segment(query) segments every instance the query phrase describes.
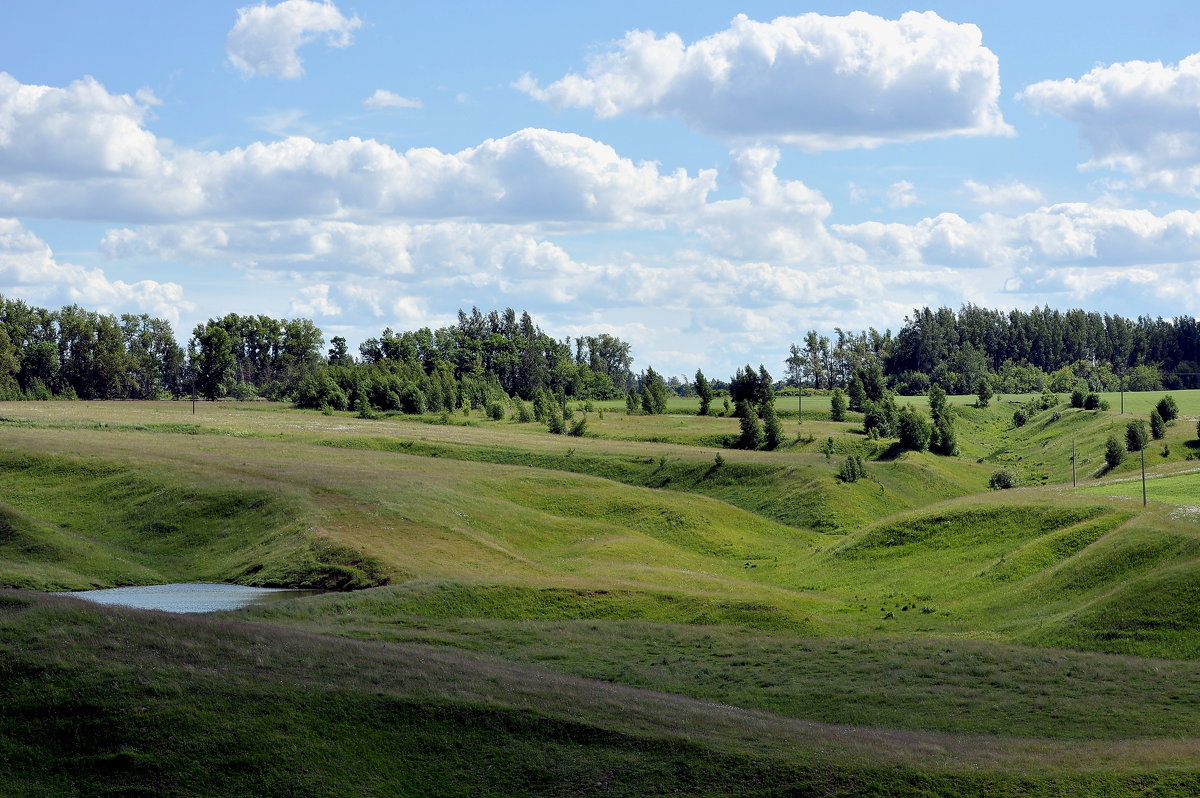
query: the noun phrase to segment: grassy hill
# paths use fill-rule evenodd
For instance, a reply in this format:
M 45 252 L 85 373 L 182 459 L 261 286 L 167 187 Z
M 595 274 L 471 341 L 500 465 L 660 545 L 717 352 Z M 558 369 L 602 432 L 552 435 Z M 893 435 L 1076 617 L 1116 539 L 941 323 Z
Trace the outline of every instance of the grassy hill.
M 1103 442 L 1153 397 L 1126 396 L 1126 413 L 1052 408 L 1016 428 L 1007 400 L 982 409 L 958 402 L 959 458 L 905 452 L 862 436 L 859 418 L 843 423 L 791 416 L 788 443 L 772 453 L 717 448 L 738 423 L 734 419 L 587 413 L 589 437 L 552 436 L 538 425 L 470 416 L 368 419 L 249 404 L 131 403 L 0 404 L 0 585 L 38 590 L 205 580 L 352 590 L 198 619 L 97 607 L 28 592 L 0 592 L 1 701 L 17 710 L 0 717 L 0 778 L 28 795 L 117 794 L 341 794 L 353 783 L 367 794 L 723 795 L 832 794 L 1194 794 L 1199 791 L 1200 651 L 1200 472 L 1195 472 L 1197 396 L 1175 393 L 1184 415 L 1147 454 L 1151 503 L 1140 504 L 1140 464 L 1103 470 Z M 868 478 L 848 485 L 834 476 L 850 453 L 866 458 Z M 1001 466 L 1018 472 L 1025 488 L 988 492 L 987 477 Z M 1070 484 L 1073 440 L 1080 488 Z

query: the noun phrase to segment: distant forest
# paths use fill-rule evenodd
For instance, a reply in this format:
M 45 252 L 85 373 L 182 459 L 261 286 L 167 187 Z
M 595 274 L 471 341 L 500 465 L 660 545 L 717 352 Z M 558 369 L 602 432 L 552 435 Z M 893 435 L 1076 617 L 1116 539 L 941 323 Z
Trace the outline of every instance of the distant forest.
M 143 315 L 106 315 L 72 305 L 53 312 L 0 296 L 0 399 L 140 399 L 188 397 L 288 400 L 308 407 L 417 412 L 486 407 L 510 399 L 614 399 L 642 389 L 647 382 L 681 394 L 694 394 L 696 385 L 686 377 L 661 379 L 650 367 L 635 375 L 630 344 L 608 334 L 558 340 L 545 334 L 526 312 L 461 310 L 454 326 L 402 332 L 387 329 L 350 352 L 344 337 L 329 339 L 309 320 L 230 314 L 197 326 L 182 347 L 168 321 Z M 992 390 L 1008 393 L 1072 390 L 1082 384 L 1092 391 L 1200 388 L 1200 324 L 1192 317 L 1131 319 L 1076 310 L 995 311 L 968 305 L 957 311 L 947 308 L 914 310 L 897 333 L 835 331 L 832 337 L 813 331 L 791 347 L 784 377 L 775 387 L 844 388 L 867 369 L 882 371 L 888 387 L 902 394 L 926 393 L 934 384 L 949 393 L 976 393 L 985 381 Z M 713 390 L 729 389 L 730 381 L 711 379 Z

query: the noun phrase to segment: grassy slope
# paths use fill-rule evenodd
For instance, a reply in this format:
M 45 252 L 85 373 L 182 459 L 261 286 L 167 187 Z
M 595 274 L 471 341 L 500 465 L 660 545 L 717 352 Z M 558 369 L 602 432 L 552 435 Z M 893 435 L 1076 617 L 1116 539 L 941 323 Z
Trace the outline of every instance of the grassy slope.
M 893 460 L 844 425 L 804 421 L 833 436 L 841 454 L 828 461 L 804 438 L 775 453 L 723 452 L 723 467 L 696 441 L 665 441 L 673 419 L 593 415 L 599 435 L 610 422 L 624 431 L 603 437 L 566 440 L 517 423 L 426 424 L 397 419 L 376 422 L 251 406 L 206 405 L 194 419 L 183 404 L 4 405 L 0 415 L 23 420 L 0 424 L 0 473 L 7 503 L 0 506 L 0 581 L 46 587 L 205 578 L 252 582 L 351 578 L 362 584 L 390 579 L 395 587 L 238 614 L 324 633 L 495 654 L 530 667 L 748 707 L 783 718 L 940 733 L 1067 739 L 1086 748 L 1090 740 L 1187 736 L 1200 718 L 1200 700 L 1190 688 L 1155 692 L 1163 672 L 1172 685 L 1196 684 L 1198 528 L 1188 508 L 1139 504 L 1070 490 L 1069 434 L 1083 455 L 1124 423 L 1117 413 L 1049 412 L 1014 431 L 1009 406 L 960 409 L 961 459 L 908 454 Z M 979 495 L 982 480 L 1000 463 L 1017 468 L 1045 488 Z M 831 479 L 840 458 L 852 450 L 884 458 L 867 464 L 872 478 L 849 486 Z M 1152 465 L 1156 474 L 1182 471 L 1194 418 L 1171 426 L 1172 455 Z M 621 768 L 662 762 L 639 742 L 624 750 Z M 825 767 L 827 787 L 870 766 Z M 1121 743 L 1166 752 L 1173 744 Z M 911 765 L 933 779 L 934 765 Z
M 1050 795 L 1142 790 L 1183 795 L 1200 787 L 1200 777 L 1184 769 L 1200 752 L 1200 741 L 1188 738 L 1151 744 L 1118 740 L 1081 743 L 862 729 L 817 723 L 597 682 L 412 645 L 355 643 L 265 627 L 96 607 L 19 594 L 0 597 L 0 691 L 6 710 L 0 720 L 0 774 L 12 795 L 343 795 L 351 784 L 360 795 L 782 795 Z

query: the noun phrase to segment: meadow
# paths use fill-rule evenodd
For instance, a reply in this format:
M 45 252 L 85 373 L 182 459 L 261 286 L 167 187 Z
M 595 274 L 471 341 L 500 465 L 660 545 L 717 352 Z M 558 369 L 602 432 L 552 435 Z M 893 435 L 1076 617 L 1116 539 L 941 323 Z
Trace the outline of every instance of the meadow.
M 1195 438 L 1200 392 L 1174 392 L 1182 415 L 1146 453 L 1150 502 L 1143 507 L 1137 458 L 1105 467 L 1103 443 L 1162 394 L 1125 394 L 1125 413 L 1054 407 L 1014 426 L 1018 397 L 1000 397 L 985 409 L 954 401 L 961 454 L 950 459 L 865 439 L 859 418 L 830 422 L 827 397 L 804 397 L 804 418 L 786 417 L 787 443 L 773 452 L 721 448 L 737 419 L 695 416 L 695 400 L 673 400 L 664 416 L 625 415 L 623 404 L 593 403 L 584 437 L 550 435 L 543 425 L 460 414 L 366 419 L 264 403 L 114 402 L 0 403 L 0 587 L 0 670 L 0 779 L 18 795 L 343 795 L 352 783 L 365 795 L 1195 795 L 1200 789 L 1200 442 Z M 196 618 L 94 606 L 44 591 L 171 581 L 325 587 L 328 594 Z M 835 474 L 850 454 L 864 458 L 868 478 L 845 484 Z M 1000 467 L 1020 475 L 1021 488 L 991 492 L 987 478 Z

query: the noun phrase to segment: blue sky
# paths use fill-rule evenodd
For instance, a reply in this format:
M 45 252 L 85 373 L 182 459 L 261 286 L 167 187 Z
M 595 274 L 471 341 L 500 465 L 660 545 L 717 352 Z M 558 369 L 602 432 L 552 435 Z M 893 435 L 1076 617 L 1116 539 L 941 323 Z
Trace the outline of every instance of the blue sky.
M 183 339 L 197 322 L 229 312 L 308 317 L 355 343 L 382 330 L 448 324 L 459 307 L 527 309 L 554 336 L 610 332 L 631 341 L 638 362 L 671 373 L 724 373 L 749 360 L 779 371 L 789 345 L 809 329 L 897 328 L 913 307 L 971 302 L 1007 309 L 1039 305 L 1165 317 L 1200 314 L 1200 50 L 1200 17 L 1185 3 L 823 4 L 666 2 L 425 4 L 289 0 L 258 5 L 148 2 L 9 4 L 0 31 L 0 293 L 53 308 L 63 304 L 168 317 Z

